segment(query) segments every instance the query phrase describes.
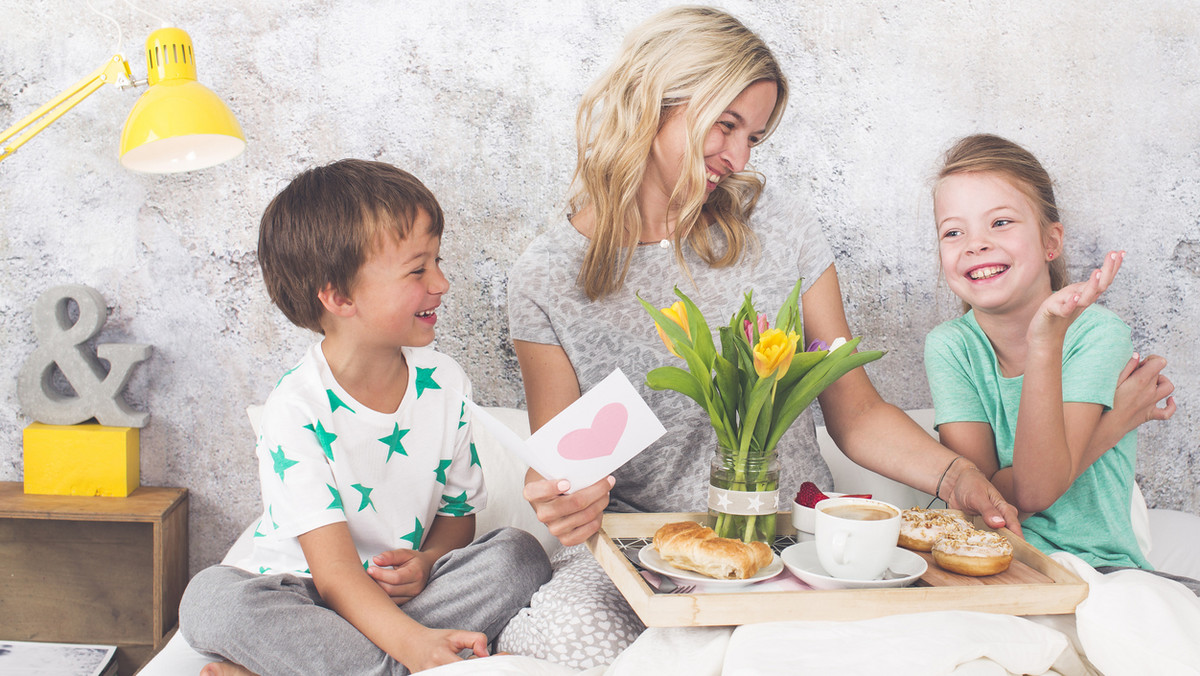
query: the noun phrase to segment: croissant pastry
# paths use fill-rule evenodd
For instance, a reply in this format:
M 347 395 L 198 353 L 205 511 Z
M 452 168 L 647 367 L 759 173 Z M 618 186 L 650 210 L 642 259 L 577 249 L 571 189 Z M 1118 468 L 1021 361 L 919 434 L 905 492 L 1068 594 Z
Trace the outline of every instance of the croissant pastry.
M 759 570 L 772 562 L 773 554 L 770 548 L 762 542 L 745 543 L 740 540 L 717 537 L 714 531 L 695 522 L 686 521 L 667 524 L 658 529 L 653 538 L 653 546 L 662 558 L 675 567 L 692 571 L 718 579 L 745 579 L 751 577 Z

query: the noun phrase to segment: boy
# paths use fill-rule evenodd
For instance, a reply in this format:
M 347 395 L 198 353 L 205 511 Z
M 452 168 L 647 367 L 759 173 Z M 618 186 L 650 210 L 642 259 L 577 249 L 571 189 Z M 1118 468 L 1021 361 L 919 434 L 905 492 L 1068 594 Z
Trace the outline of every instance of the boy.
M 415 177 L 385 163 L 345 160 L 299 174 L 267 207 L 260 226 L 259 259 L 270 298 L 293 323 L 325 335 L 278 383 L 264 406 L 257 447 L 264 512 L 255 534 L 253 553 L 236 565 L 207 568 L 191 581 L 180 607 L 181 629 L 194 649 L 228 661 L 209 664 L 204 673 L 405 674 L 457 660 L 460 651 L 486 657 L 488 644 L 550 574 L 546 555 L 532 535 L 511 528 L 494 531 L 474 542 L 474 512 L 486 504 L 482 472 L 471 446 L 471 428 L 455 392 L 471 395 L 470 382 L 453 359 L 425 347 L 433 341 L 437 307 L 449 284 L 438 266 L 443 214 L 433 194 Z

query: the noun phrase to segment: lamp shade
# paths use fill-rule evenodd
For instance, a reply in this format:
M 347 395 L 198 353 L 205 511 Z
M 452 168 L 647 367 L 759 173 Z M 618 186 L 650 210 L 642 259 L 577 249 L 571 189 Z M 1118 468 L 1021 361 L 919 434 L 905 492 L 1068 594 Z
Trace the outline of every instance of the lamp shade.
M 235 116 L 219 97 L 197 81 L 191 40 L 187 33 L 177 28 L 163 28 L 153 32 L 147 40 L 148 89 L 136 102 L 123 127 L 120 146 L 120 163 L 128 169 L 151 173 L 171 173 L 206 168 L 238 156 L 246 146 L 243 132 Z

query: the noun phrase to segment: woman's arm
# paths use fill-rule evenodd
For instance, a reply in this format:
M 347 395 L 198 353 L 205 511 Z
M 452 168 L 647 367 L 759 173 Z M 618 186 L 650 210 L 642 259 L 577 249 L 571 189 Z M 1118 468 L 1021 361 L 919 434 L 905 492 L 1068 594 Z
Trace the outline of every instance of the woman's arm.
M 547 480 L 530 468 L 525 479 L 524 497 L 534 509 L 538 518 L 564 546 L 579 544 L 598 531 L 609 500 L 609 491 L 616 481 L 610 476 L 570 494 L 563 494 L 571 488 L 566 480 Z M 573 367 L 561 346 L 513 340 L 522 374 L 531 430 L 535 431 L 581 396 L 579 383 Z
M 1176 403 L 1172 396 L 1174 385 L 1162 372 L 1167 362 L 1162 356 L 1151 355 L 1142 360 L 1135 352 L 1119 376 L 1112 407 L 1103 413 L 1089 443 L 1079 468 L 1080 473 L 1089 466 L 1105 452 L 1113 447 L 1127 434 L 1142 424 L 1154 420 L 1166 420 L 1172 417 L 1176 409 Z M 1165 402 L 1161 408 L 1158 402 Z
M 856 368 L 831 385 L 818 397 L 826 425 L 835 442 L 857 464 L 931 494 L 936 492 L 953 507 L 980 514 L 993 527 L 1007 526 L 1018 533 L 1020 528 L 1016 512 L 970 461 L 951 462 L 958 456 L 938 443 L 900 409 L 883 401 L 862 368 Z M 836 272 L 832 264 L 803 295 L 804 343 L 819 339 L 828 343 L 839 337 L 849 338 L 851 334 L 845 315 Z
M 328 605 L 389 655 L 413 672 L 461 660 L 456 653 L 469 648 L 479 657 L 487 656 L 487 638 L 483 633 L 460 630 L 428 628 L 415 621 L 400 609 L 363 569 L 346 522 L 339 522 L 317 528 L 298 537 L 318 591 Z

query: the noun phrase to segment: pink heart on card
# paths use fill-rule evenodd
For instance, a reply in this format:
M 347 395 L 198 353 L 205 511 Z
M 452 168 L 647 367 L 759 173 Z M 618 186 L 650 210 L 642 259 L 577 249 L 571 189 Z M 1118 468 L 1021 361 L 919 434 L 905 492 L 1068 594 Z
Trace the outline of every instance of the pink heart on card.
M 590 427 L 574 430 L 563 436 L 558 444 L 558 451 L 561 456 L 569 460 L 585 460 L 612 455 L 626 427 L 628 419 L 628 412 L 624 405 L 615 401 L 602 407 L 597 413 Z

